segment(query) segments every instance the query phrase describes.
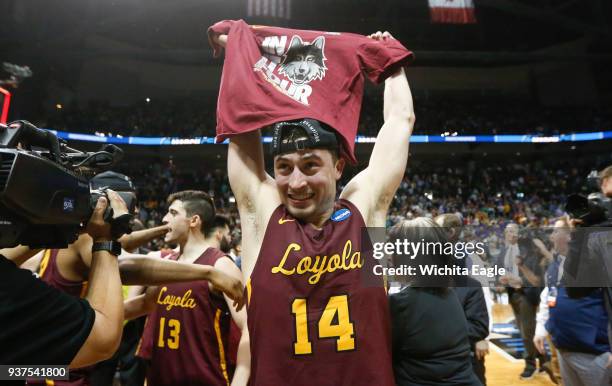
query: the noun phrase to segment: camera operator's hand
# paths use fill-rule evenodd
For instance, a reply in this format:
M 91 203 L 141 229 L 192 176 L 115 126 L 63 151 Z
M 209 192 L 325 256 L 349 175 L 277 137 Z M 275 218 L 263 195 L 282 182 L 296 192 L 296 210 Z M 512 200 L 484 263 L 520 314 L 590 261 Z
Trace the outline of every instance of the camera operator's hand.
M 86 232 L 93 238 L 94 242 L 99 241 L 108 241 L 112 240 L 111 231 L 111 225 L 104 221 L 104 214 L 108 205 L 106 197 L 100 197 L 86 228 Z M 113 213 L 113 219 L 128 213 L 127 206 L 121 197 L 115 192 L 109 189 L 107 193 Z
M 570 229 L 573 230 L 578 226 L 582 225 L 584 223 L 583 220 L 573 218 L 568 215 L 566 215 L 566 221 L 569 226 Z

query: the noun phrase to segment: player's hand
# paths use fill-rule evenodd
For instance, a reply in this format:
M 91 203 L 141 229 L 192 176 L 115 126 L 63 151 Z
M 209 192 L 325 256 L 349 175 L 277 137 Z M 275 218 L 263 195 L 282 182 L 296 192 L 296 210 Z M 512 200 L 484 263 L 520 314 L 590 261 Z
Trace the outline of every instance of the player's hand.
M 545 346 L 545 337 L 541 336 L 536 336 L 533 338 L 533 342 L 535 346 L 539 353 L 544 355 L 545 353 L 545 349 L 544 344 Z
M 380 31 L 376 31 L 378 32 L 368 35 L 368 38 L 379 41 L 384 41 L 392 39 L 394 39 L 392 35 L 387 31 L 383 32 Z
M 225 48 L 227 44 L 227 40 L 228 36 L 227 34 L 216 34 L 212 36 L 212 39 L 213 43 L 214 43 L 224 48 Z
M 489 345 L 488 341 L 484 340 L 480 340 L 482 341 L 477 342 L 475 346 L 475 355 L 478 360 L 482 360 L 485 356 L 489 354 Z
M 215 289 L 222 292 L 233 300 L 233 305 L 236 311 L 240 311 L 244 305 L 244 288 L 241 281 L 228 275 L 218 269 L 212 268 L 208 281 L 213 285 Z

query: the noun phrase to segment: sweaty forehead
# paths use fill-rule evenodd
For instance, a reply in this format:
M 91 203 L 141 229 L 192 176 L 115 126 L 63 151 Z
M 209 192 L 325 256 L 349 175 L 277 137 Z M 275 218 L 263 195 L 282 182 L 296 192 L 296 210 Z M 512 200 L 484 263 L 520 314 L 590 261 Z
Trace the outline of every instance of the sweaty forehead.
M 326 150 L 320 149 L 307 149 L 303 150 L 299 150 L 295 152 L 288 153 L 275 156 L 274 160 L 275 162 L 282 161 L 294 161 L 294 162 L 302 160 L 317 159 L 321 159 L 325 158 L 323 154 L 327 151 Z

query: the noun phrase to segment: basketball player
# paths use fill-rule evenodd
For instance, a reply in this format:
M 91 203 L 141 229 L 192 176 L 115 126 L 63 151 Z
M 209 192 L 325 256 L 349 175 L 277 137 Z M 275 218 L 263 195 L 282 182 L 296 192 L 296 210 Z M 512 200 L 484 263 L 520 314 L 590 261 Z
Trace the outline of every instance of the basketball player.
M 209 266 L 196 266 L 161 260 L 157 258 L 137 255 L 119 256 L 119 270 L 123 284 L 154 285 L 183 281 L 204 280 L 209 280 L 220 288 L 231 293 L 232 298 L 240 299 L 243 287 L 239 279 L 235 279 Z M 38 272 L 41 279 L 50 285 L 75 297 L 84 297 L 87 292 L 87 279 L 92 260 L 92 253 L 93 239 L 87 234 L 81 234 L 74 243 L 63 249 L 53 249 L 44 251 Z M 162 236 L 171 229 L 167 224 L 157 227 L 136 231 L 119 239 L 122 249 L 133 250 L 155 238 Z M 55 381 L 54 386 L 71 386 L 88 385 L 92 367 L 71 370 L 69 381 Z M 27 383 L 32 385 L 47 384 L 43 380 L 32 380 Z M 115 173 L 115 175 L 130 180 L 125 176 Z
M 384 227 L 388 208 L 405 172 L 410 138 L 415 120 L 411 94 L 404 69 L 399 69 L 385 81 L 384 102 L 384 124 L 379 133 L 367 168 L 354 177 L 335 200 L 337 182 L 341 176 L 346 162 L 338 157 L 339 143 L 333 130 L 314 120 L 302 120 L 276 123 L 273 141 L 280 144 L 274 155 L 274 178 L 266 174 L 260 131 L 232 136 L 228 153 L 228 171 L 230 183 L 237 202 L 242 226 L 242 270 L 247 281 L 248 324 L 251 346 L 251 386 L 287 385 L 365 385 L 394 386 L 390 345 L 390 323 L 387 299 L 380 276 L 378 287 L 361 283 L 365 257 L 361 255 L 363 227 Z M 378 32 L 370 37 L 380 41 L 393 38 L 387 33 Z M 216 41 L 223 46 L 228 36 L 218 34 Z
M 246 310 L 236 311 L 231 305 L 232 299 L 224 297 L 215 285 L 200 281 L 195 281 L 150 288 L 142 295 L 125 302 L 125 312 L 128 319 L 149 314 L 138 355 L 151 360 L 146 383 L 151 386 L 190 385 L 214 386 L 231 385 L 247 385 L 250 364 L 248 334 L 243 334 L 238 349 L 237 367 L 232 380 L 227 358 L 230 317 L 243 332 L 246 328 Z M 165 236 L 165 242 L 179 245 L 179 251 L 172 254 L 167 258 L 196 265 L 206 264 L 238 280 L 242 277 L 240 271 L 231 258 L 219 249 L 221 242 L 215 217 L 214 205 L 209 195 L 201 191 L 181 191 L 168 197 L 169 209 L 163 220 L 171 229 Z

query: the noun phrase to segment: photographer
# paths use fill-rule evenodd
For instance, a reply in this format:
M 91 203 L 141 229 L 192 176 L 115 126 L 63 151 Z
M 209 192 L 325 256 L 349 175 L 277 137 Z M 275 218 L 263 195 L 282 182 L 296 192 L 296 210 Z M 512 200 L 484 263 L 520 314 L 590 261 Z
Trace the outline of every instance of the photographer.
M 581 214 L 567 207 L 572 217 L 569 221 L 569 225 L 572 232 L 568 255 L 564 265 L 564 273 L 562 281 L 570 298 L 581 298 L 594 296 L 600 293 L 603 297 L 608 317 L 608 340 L 612 343 L 612 241 L 612 231 L 604 229 L 612 227 L 612 212 L 610 202 L 612 198 L 612 164 L 601 171 L 598 175 L 598 179 L 601 195 L 596 203 L 589 199 L 588 209 Z M 608 356 L 607 365 L 608 372 L 612 372 L 612 355 Z
M 112 240 L 110 224 L 104 221 L 103 216 L 108 204 L 107 199 L 103 197 L 98 200 L 86 230 L 95 242 L 86 299 L 76 299 L 49 286 L 35 277 L 28 271 L 17 267 L 24 259 L 23 255 L 30 250 L 26 247 L 7 248 L 0 251 L 0 293 L 0 364 L 37 365 L 48 364 L 63 365 L 68 364 L 72 367 L 85 366 L 108 358 L 114 353 L 120 340 L 123 318 L 122 293 L 117 258 L 110 251 L 96 248 Z M 109 190 L 108 195 L 115 219 L 127 213 L 126 205 L 117 193 Z

